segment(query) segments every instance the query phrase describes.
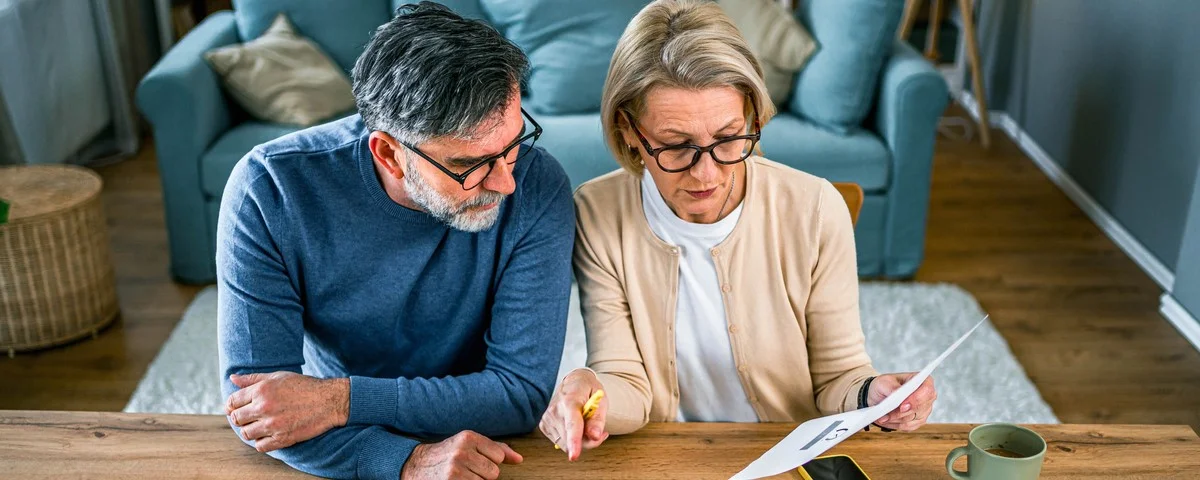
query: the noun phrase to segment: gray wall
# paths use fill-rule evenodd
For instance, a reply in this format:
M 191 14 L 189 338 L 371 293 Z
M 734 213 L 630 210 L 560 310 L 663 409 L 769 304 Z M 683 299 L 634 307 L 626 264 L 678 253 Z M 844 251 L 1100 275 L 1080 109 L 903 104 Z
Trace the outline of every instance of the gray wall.
M 979 3 L 979 32 L 990 109 L 1008 112 L 1039 146 L 1169 269 L 1176 265 L 1200 156 L 1200 0 L 984 0 Z
M 1200 319 L 1200 175 L 1198 173 L 1192 193 L 1192 199 L 1176 269 L 1176 279 L 1171 294 L 1194 318 Z

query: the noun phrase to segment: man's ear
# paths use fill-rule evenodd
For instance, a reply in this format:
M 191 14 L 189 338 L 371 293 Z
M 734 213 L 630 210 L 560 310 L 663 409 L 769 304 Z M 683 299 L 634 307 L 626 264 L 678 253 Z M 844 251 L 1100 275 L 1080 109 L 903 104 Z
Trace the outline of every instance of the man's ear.
M 381 131 L 374 131 L 370 133 L 368 144 L 374 160 L 376 164 L 380 166 L 390 175 L 397 179 L 403 178 L 405 174 L 405 163 L 402 159 L 405 154 L 405 148 L 400 142 L 390 135 Z

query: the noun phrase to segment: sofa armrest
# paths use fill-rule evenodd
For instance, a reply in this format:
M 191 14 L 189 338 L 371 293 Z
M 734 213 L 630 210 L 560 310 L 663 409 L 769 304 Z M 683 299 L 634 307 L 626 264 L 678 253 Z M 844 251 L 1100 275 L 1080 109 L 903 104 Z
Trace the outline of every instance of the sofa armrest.
M 906 136 L 916 128 L 921 132 L 928 133 L 927 143 L 932 146 L 937 123 L 948 102 L 948 88 L 943 78 L 931 63 L 910 46 L 898 40 L 893 46 L 893 51 L 882 72 L 877 108 L 875 129 L 882 136 L 890 150 L 897 151 L 907 140 L 919 140 Z M 912 120 L 920 120 L 921 124 L 913 125 Z
M 199 154 L 222 132 L 229 128 L 230 112 L 222 94 L 219 77 L 207 64 L 203 58 L 205 51 L 239 42 L 233 12 L 223 11 L 209 16 L 164 55 L 140 82 L 136 92 L 137 105 L 154 128 L 156 139 L 171 140 L 170 145 L 177 145 Z M 158 142 L 160 148 L 168 144 Z M 164 133 L 169 138 L 161 138 Z
M 901 41 L 897 41 L 882 73 L 874 126 L 890 151 L 892 158 L 891 178 L 888 191 L 887 236 L 884 240 L 884 275 L 890 277 L 911 277 L 923 259 L 924 238 L 929 200 L 933 154 L 938 121 L 949 100 L 948 88 L 944 80 L 932 65 L 911 47 Z
M 214 276 L 215 240 L 209 230 L 207 199 L 202 189 L 200 158 L 212 143 L 231 126 L 230 109 L 223 95 L 219 78 L 203 58 L 203 53 L 211 49 L 239 42 L 233 12 L 224 11 L 212 14 L 165 54 L 140 82 L 136 92 L 136 104 L 153 128 L 155 146 L 161 181 L 171 255 L 171 272 L 176 279 L 188 283 L 210 282 Z

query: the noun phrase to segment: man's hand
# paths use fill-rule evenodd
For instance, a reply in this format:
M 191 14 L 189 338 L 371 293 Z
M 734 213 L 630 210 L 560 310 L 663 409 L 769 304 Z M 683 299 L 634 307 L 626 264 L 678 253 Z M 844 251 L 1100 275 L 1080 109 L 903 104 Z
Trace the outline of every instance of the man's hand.
M 914 431 L 925 424 L 931 412 L 937 396 L 932 377 L 928 377 L 913 393 L 902 402 L 900 406 L 875 422 L 878 426 L 890 429 L 904 431 Z M 894 373 L 877 376 L 871 383 L 868 392 L 868 405 L 873 406 L 881 402 L 889 395 L 900 388 L 903 384 L 913 377 L 917 373 Z
M 257 450 L 264 453 L 288 447 L 313 438 L 333 428 L 345 425 L 348 420 L 349 408 L 349 378 L 320 379 L 291 372 L 274 372 L 266 374 L 231 375 L 230 380 L 241 389 L 231 394 L 226 403 L 226 413 L 233 424 L 241 428 L 242 437 L 254 443 Z
M 436 444 L 423 444 L 416 447 L 405 464 L 401 473 L 401 480 L 436 479 L 479 479 L 494 480 L 500 476 L 500 464 L 520 464 L 524 458 L 505 444 L 493 441 L 482 435 L 471 431 L 465 431 Z

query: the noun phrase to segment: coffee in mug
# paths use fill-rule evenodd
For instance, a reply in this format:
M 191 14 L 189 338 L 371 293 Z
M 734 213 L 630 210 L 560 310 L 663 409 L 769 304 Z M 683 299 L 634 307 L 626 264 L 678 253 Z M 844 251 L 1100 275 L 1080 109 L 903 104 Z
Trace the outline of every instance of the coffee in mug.
M 988 453 L 1002 457 L 1011 458 L 1024 458 L 1024 455 L 1019 454 L 1003 448 L 992 448 L 984 450 Z
M 997 423 L 978 426 L 969 433 L 967 446 L 956 448 L 949 453 L 946 463 L 947 472 L 954 478 L 964 480 L 1033 480 L 1039 477 L 1046 449 L 1046 443 L 1038 434 L 1026 428 L 1010 424 Z M 953 464 L 957 458 L 963 455 L 967 455 L 968 471 L 958 471 L 954 469 Z

